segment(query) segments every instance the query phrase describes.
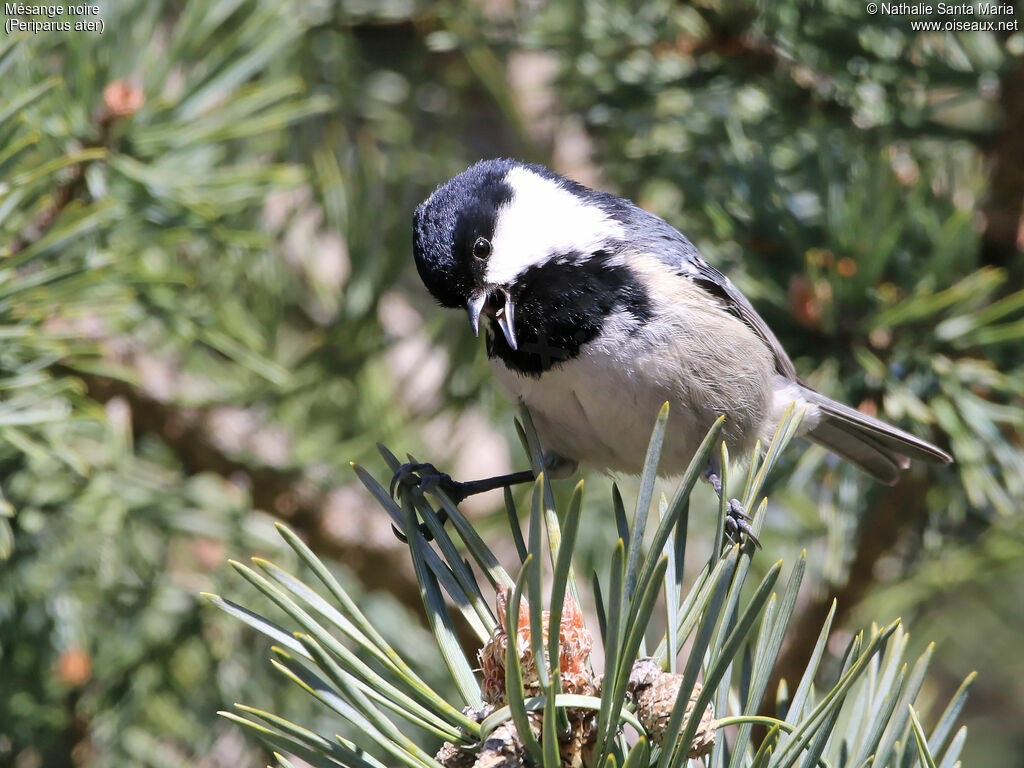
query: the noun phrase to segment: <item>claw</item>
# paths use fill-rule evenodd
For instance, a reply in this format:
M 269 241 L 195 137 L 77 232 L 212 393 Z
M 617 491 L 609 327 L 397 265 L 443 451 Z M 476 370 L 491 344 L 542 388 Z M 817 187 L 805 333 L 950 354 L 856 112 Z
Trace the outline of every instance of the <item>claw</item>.
M 748 522 L 753 520 L 751 516 L 747 514 L 739 500 L 731 498 L 726 505 L 725 532 L 726 537 L 734 544 L 742 544 L 744 535 L 755 544 L 756 548 L 760 549 L 761 545 Z M 704 470 L 704 476 L 721 500 L 723 491 L 722 484 L 717 470 L 712 463 Z
M 728 508 L 728 514 L 732 517 L 746 521 L 753 521 L 752 517 L 746 513 L 739 500 L 734 498 L 729 501 Z
M 395 498 L 396 490 L 400 488 L 410 489 L 415 488 L 421 494 L 442 490 L 454 505 L 458 505 L 468 496 L 535 480 L 531 469 L 469 482 L 456 482 L 448 475 L 437 470 L 432 464 L 410 462 L 400 466 L 391 479 L 389 490 L 391 497 Z M 437 518 L 443 525 L 449 517 L 444 507 L 436 511 Z M 426 526 L 421 524 L 418 528 L 428 542 L 433 538 Z M 407 540 L 403 533 L 394 525 L 394 533 L 402 542 Z
M 429 528 L 425 523 L 418 524 L 418 530 L 426 542 L 432 541 L 434 537 Z M 407 543 L 408 539 L 403 532 L 392 522 L 392 527 L 394 535 L 403 543 Z M 442 524 L 447 520 L 447 513 L 443 510 L 439 510 L 437 515 Z
M 433 536 L 430 532 L 426 524 L 421 523 L 418 527 L 419 532 L 423 537 L 425 541 L 429 542 L 433 540 Z M 392 522 L 392 530 L 397 539 L 403 543 L 408 543 L 408 539 L 402 531 Z
M 421 494 L 432 491 L 440 487 L 450 486 L 454 484 L 449 475 L 439 472 L 431 463 L 420 463 L 408 462 L 400 466 L 393 475 L 389 487 L 389 493 L 393 499 L 398 488 L 416 488 Z M 422 523 L 417 528 L 426 541 L 431 541 L 433 536 L 426 524 Z M 407 537 L 396 525 L 392 524 L 394 534 L 401 542 L 408 542 Z M 447 520 L 447 513 L 441 508 L 436 513 L 442 524 Z
M 737 499 L 729 499 L 725 521 L 725 531 L 728 538 L 734 543 L 742 543 L 743 535 L 754 543 L 755 547 L 760 549 L 761 545 L 748 522 L 753 520 L 745 511 Z
M 450 481 L 450 477 L 446 475 L 435 473 L 431 474 L 426 474 L 422 476 L 419 485 L 419 490 L 424 493 L 430 492 L 435 490 L 446 480 Z
M 425 490 L 423 485 L 428 477 L 434 476 L 439 479 L 443 477 L 431 463 L 414 463 L 410 462 L 401 465 L 396 471 L 392 477 L 389 488 L 389 493 L 394 499 L 396 488 L 400 485 L 407 487 L 418 486 L 421 490 Z
M 733 544 L 739 543 L 737 541 L 738 528 L 736 520 L 734 518 L 727 516 L 724 521 L 724 531 L 726 538 Z

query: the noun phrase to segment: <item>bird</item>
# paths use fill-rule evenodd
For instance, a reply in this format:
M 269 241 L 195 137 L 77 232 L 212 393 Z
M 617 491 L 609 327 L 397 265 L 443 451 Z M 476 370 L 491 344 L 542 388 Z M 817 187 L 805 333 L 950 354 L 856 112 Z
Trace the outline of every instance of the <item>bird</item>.
M 714 422 L 725 414 L 721 436 L 731 457 L 748 457 L 758 444 L 768 445 L 790 403 L 804 411 L 799 432 L 883 483 L 894 484 L 912 460 L 935 464 L 949 464 L 953 457 L 937 446 L 828 397 L 804 382 L 773 331 L 729 278 L 709 263 L 688 238 L 661 218 L 626 199 L 588 187 L 538 165 L 504 158 L 479 161 L 440 186 L 415 211 L 413 217 L 413 257 L 424 287 L 442 307 L 465 311 L 474 334 L 484 331 L 487 355 L 497 382 L 513 402 L 522 401 L 529 410 L 545 452 L 545 470 L 550 477 L 569 476 L 580 463 L 611 473 L 640 474 L 644 462 L 653 418 L 665 401 L 671 405 L 658 472 L 664 476 L 681 475 Z M 532 470 L 461 483 L 431 465 L 409 462 L 397 470 L 390 486 L 416 486 L 423 491 L 442 488 L 456 504 L 471 494 L 535 479 Z M 754 538 L 747 513 L 735 498 L 727 503 L 726 532 L 730 539 Z M 702 475 L 722 495 L 719 452 L 714 451 Z

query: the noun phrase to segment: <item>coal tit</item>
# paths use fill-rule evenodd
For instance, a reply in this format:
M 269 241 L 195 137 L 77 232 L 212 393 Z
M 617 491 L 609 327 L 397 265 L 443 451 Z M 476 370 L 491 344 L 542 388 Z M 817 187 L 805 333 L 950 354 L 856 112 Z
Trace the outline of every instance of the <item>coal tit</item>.
M 414 245 L 416 269 L 429 292 L 442 306 L 466 311 L 473 331 L 485 331 L 487 353 L 497 380 L 513 401 L 521 399 L 529 407 L 551 468 L 571 471 L 578 462 L 614 472 L 640 473 L 654 416 L 667 400 L 671 411 L 659 468 L 663 475 L 681 474 L 715 419 L 726 414 L 722 436 L 732 458 L 748 455 L 758 441 L 767 446 L 789 404 L 805 409 L 801 433 L 883 482 L 893 484 L 912 459 L 947 464 L 952 458 L 936 446 L 833 400 L 804 384 L 773 332 L 729 279 L 706 261 L 688 239 L 662 219 L 623 199 L 584 186 L 539 166 L 503 158 L 479 162 L 438 188 L 414 213 Z M 429 466 L 405 466 L 396 477 L 399 482 L 441 483 L 457 500 L 480 490 L 532 478 L 529 472 L 473 483 L 455 483 Z M 731 500 L 729 531 L 749 530 L 742 507 Z M 705 474 L 720 494 L 719 467 L 712 461 Z

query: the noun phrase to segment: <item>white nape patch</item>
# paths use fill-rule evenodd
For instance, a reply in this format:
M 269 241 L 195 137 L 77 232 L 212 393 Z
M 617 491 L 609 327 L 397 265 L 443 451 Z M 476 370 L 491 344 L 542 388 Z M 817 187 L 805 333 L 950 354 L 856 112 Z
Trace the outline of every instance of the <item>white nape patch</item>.
M 530 267 L 543 263 L 552 257 L 576 251 L 587 255 L 603 247 L 610 240 L 623 238 L 625 234 L 623 227 L 598 207 L 588 204 L 555 182 L 524 168 L 514 167 L 508 173 L 505 180 L 513 189 L 512 200 L 500 208 L 492 241 L 492 252 L 488 260 L 486 280 L 495 285 L 507 284 Z

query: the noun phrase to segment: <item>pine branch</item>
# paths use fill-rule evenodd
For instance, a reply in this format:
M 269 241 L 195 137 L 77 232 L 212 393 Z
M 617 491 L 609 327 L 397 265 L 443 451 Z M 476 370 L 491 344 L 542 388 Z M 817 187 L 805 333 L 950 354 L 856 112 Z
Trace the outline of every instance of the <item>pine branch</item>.
M 832 765 L 854 754 L 853 764 L 900 765 L 913 755 L 926 765 L 954 763 L 964 740 L 949 739 L 973 676 L 963 682 L 929 736 L 915 716 L 932 651 L 925 651 L 906 676 L 906 635 L 897 622 L 856 634 L 846 651 L 833 684 L 821 668 L 833 616 L 820 629 L 785 714 L 754 714 L 787 629 L 805 568 L 801 557 L 781 594 L 776 590 L 783 563 L 774 563 L 748 598 L 745 586 L 755 548 L 715 544 L 702 574 L 684 591 L 665 551 L 674 535 L 685 537 L 691 490 L 720 437 L 721 421 L 707 435 L 670 501 L 662 496 L 661 518 L 649 548 L 626 557 L 626 542 L 645 541 L 646 515 L 637 515 L 614 546 L 607 579 L 595 575 L 604 666 L 590 656 L 596 639 L 584 622 L 572 563 L 582 500 L 582 481 L 563 515 L 554 508 L 541 468 L 543 452 L 525 407 L 518 427 L 538 477 L 531 496 L 527 551 L 520 554 L 516 579 L 445 495 L 404 487 L 397 503 L 377 479 L 358 467 L 360 479 L 391 519 L 403 525 L 437 652 L 451 676 L 448 695 L 426 683 L 310 550 L 283 525 L 278 531 L 315 578 L 306 581 L 256 556 L 253 566 L 232 562 L 235 571 L 289 618 L 283 626 L 260 611 L 216 594 L 205 594 L 210 603 L 276 642 L 274 668 L 355 729 L 335 739 L 273 713 L 242 704 L 222 715 L 267 742 L 316 764 L 340 764 L 361 768 L 403 765 L 412 768 L 607 768 L 668 768 L 702 756 L 708 765 L 748 768 L 763 766 Z M 799 422 L 790 409 L 762 464 L 751 469 L 745 496 L 756 496 Z M 660 594 L 677 604 L 678 611 L 652 658 L 646 655 L 644 636 Z M 478 654 L 469 654 L 452 641 L 452 614 L 461 614 L 476 627 Z M 643 476 L 654 476 L 667 416 L 667 403 L 654 428 Z M 444 740 L 441 749 L 431 756 L 413 732 Z M 550 603 L 545 601 L 544 559 L 551 562 Z M 450 514 L 452 528 L 440 526 L 435 502 Z M 418 532 L 418 515 L 429 522 L 433 543 Z M 751 524 L 760 531 L 768 503 L 761 504 Z M 665 668 L 680 652 L 686 656 L 679 673 Z M 917 751 L 908 754 L 906 729 L 913 726 Z M 771 728 L 763 738 L 750 741 L 754 725 Z M 512 534 L 521 526 L 512 501 Z M 641 487 L 638 508 L 652 499 Z M 596 516 L 612 531 L 611 514 Z
M 898 544 L 902 531 L 917 524 L 927 516 L 925 497 L 927 489 L 927 475 L 904 472 L 901 480 L 886 491 L 868 511 L 858 528 L 854 547 L 855 555 L 844 584 L 840 586 L 827 585 L 810 603 L 802 607 L 794 619 L 789 637 L 775 669 L 760 708 L 762 715 L 775 712 L 775 693 L 781 680 L 786 680 L 791 688 L 796 684 L 815 645 L 824 618 L 836 602 L 834 628 L 849 626 L 848 621 L 866 595 L 876 586 L 875 565 Z
M 81 194 L 85 187 L 85 170 L 97 159 L 90 159 L 74 165 L 68 169 L 69 179 L 55 189 L 53 201 L 23 230 L 11 241 L 9 255 L 13 256 L 44 236 L 67 206 Z M 113 127 L 116 122 L 135 113 L 143 105 L 143 96 L 138 86 L 123 80 L 110 82 L 103 92 L 103 105 L 96 118 L 97 139 L 84 143 L 84 148 L 91 149 L 107 148 L 110 143 Z
M 414 607 L 420 604 L 419 590 L 403 549 L 390 533 L 390 526 L 377 515 L 372 523 L 387 535 L 367 537 L 363 531 L 350 534 L 328 529 L 327 509 L 332 489 L 319 488 L 298 470 L 254 465 L 233 457 L 218 445 L 210 428 L 210 413 L 207 409 L 183 407 L 160 399 L 125 381 L 66 368 L 61 372 L 76 377 L 84 383 L 88 397 L 103 404 L 119 398 L 129 406 L 134 433 L 154 435 L 172 451 L 188 474 L 211 472 L 226 478 L 244 478 L 253 506 L 289 524 L 320 554 L 345 564 L 369 590 L 385 589 L 404 605 Z

